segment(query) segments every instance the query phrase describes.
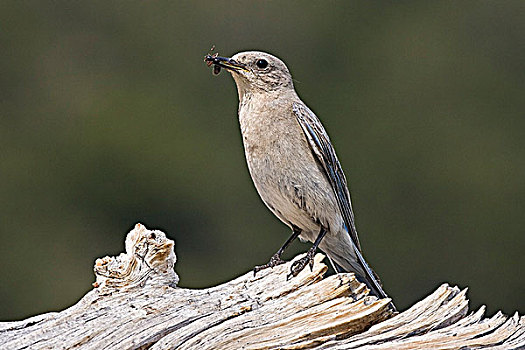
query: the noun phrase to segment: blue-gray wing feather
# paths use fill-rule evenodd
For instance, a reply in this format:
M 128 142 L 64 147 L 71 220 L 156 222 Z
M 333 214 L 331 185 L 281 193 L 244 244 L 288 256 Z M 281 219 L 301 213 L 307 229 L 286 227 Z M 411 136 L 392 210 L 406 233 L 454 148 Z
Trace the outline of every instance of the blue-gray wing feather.
M 364 278 L 368 281 L 368 285 L 378 297 L 385 298 L 387 296 L 382 287 L 377 276 L 369 266 L 362 255 L 360 246 L 354 221 L 354 217 L 352 208 L 346 179 L 341 166 L 336 156 L 335 151 L 325 130 L 321 123 L 314 113 L 303 104 L 293 103 L 293 111 L 307 139 L 311 149 L 321 166 L 335 194 L 343 219 L 346 229 L 350 236 L 355 254 L 364 274 Z
M 337 202 L 347 229 L 353 242 L 359 251 L 361 250 L 354 221 L 354 216 L 346 179 L 328 135 L 321 123 L 313 112 L 302 104 L 294 103 L 293 108 L 294 113 L 309 142 L 311 149 L 321 165 L 336 196 Z

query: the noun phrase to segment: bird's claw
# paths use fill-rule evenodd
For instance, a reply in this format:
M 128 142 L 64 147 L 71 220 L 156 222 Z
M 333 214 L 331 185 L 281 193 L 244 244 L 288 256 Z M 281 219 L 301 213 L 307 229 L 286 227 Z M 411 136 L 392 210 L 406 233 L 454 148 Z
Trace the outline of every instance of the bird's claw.
M 268 268 L 272 268 L 279 265 L 286 263 L 286 261 L 282 260 L 280 256 L 280 254 L 276 253 L 271 257 L 269 262 L 266 264 L 258 266 L 255 266 L 253 270 L 254 272 L 254 276 L 256 276 L 257 272 Z
M 287 276 L 287 280 L 289 280 L 294 277 L 296 277 L 308 264 L 310 267 L 311 271 L 313 271 L 315 250 L 309 250 L 305 256 L 293 262 L 291 268 L 290 267 L 290 272 Z

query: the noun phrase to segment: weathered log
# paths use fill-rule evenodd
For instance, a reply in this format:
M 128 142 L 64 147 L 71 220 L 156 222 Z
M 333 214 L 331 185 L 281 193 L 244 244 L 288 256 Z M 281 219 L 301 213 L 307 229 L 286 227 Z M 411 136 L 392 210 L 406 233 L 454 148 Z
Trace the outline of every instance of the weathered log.
M 147 229 L 138 223 L 126 238 L 126 252 L 117 257 L 105 257 L 96 261 L 94 289 L 87 293 L 78 303 L 63 311 L 35 316 L 22 321 L 0 323 L 0 344 L 2 349 L 349 349 L 421 349 L 426 348 L 453 349 L 473 349 L 490 347 L 494 349 L 512 349 L 525 348 L 525 318 L 518 315 L 508 317 L 499 312 L 491 318 L 483 318 L 484 308 L 469 314 L 466 291 L 443 284 L 433 293 L 404 312 L 394 315 L 389 306 L 390 299 L 379 299 L 368 295 L 368 289 L 354 278 L 354 274 L 338 274 L 323 278 L 327 268 L 322 262 L 324 256 L 317 254 L 313 271 L 306 269 L 288 282 L 286 278 L 290 263 L 259 272 L 256 277 L 250 272 L 224 284 L 211 288 L 198 290 L 177 288 L 178 278 L 173 268 L 175 262 L 174 243 L 159 231 Z

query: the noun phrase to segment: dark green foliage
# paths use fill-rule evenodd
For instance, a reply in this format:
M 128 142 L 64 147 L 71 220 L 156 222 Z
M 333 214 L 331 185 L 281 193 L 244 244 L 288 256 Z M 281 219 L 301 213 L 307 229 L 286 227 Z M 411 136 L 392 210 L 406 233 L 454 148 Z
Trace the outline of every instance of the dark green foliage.
M 214 78 L 202 59 L 213 43 L 221 56 L 256 48 L 282 57 L 292 71 L 297 91 L 322 120 L 329 133 L 350 183 L 359 236 L 366 256 L 401 310 L 446 282 L 469 287 L 473 307 L 488 303 L 489 311 L 524 312 L 525 279 L 523 275 L 525 243 L 525 7 L 522 1 L 488 2 L 167 2 L 63 2 L 1 2 L 0 7 L 0 97 L 0 280 L 0 319 L 15 319 L 65 307 L 77 301 L 90 287 L 94 258 L 122 251 L 125 234 L 137 221 L 165 231 L 175 242 L 182 287 L 204 287 L 226 281 L 268 260 L 290 233 L 261 203 L 247 173 L 237 121 L 237 92 L 227 73 Z M 295 252 L 307 250 L 307 245 L 295 244 Z

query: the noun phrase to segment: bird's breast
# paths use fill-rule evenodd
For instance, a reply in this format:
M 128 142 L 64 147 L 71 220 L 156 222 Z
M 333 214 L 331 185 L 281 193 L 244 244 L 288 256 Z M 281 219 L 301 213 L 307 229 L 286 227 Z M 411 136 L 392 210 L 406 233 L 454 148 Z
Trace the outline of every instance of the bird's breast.
M 333 214 L 324 211 L 336 212 L 334 196 L 327 181 L 314 157 L 304 134 L 298 123 L 291 107 L 258 109 L 248 105 L 239 109 L 239 120 L 248 168 L 256 189 L 264 202 L 276 216 L 289 225 L 293 224 L 307 231 L 317 230 L 319 224 L 323 223 L 325 227 L 329 226 L 328 221 L 334 221 L 330 218 Z
M 308 156 L 305 151 L 310 151 L 302 146 L 307 146 L 305 137 L 297 121 L 293 115 L 291 109 L 257 109 L 247 107 L 239 110 L 239 119 L 245 153 L 250 170 L 259 171 L 264 175 L 270 170 L 281 172 L 293 166 L 294 160 L 298 157 Z

